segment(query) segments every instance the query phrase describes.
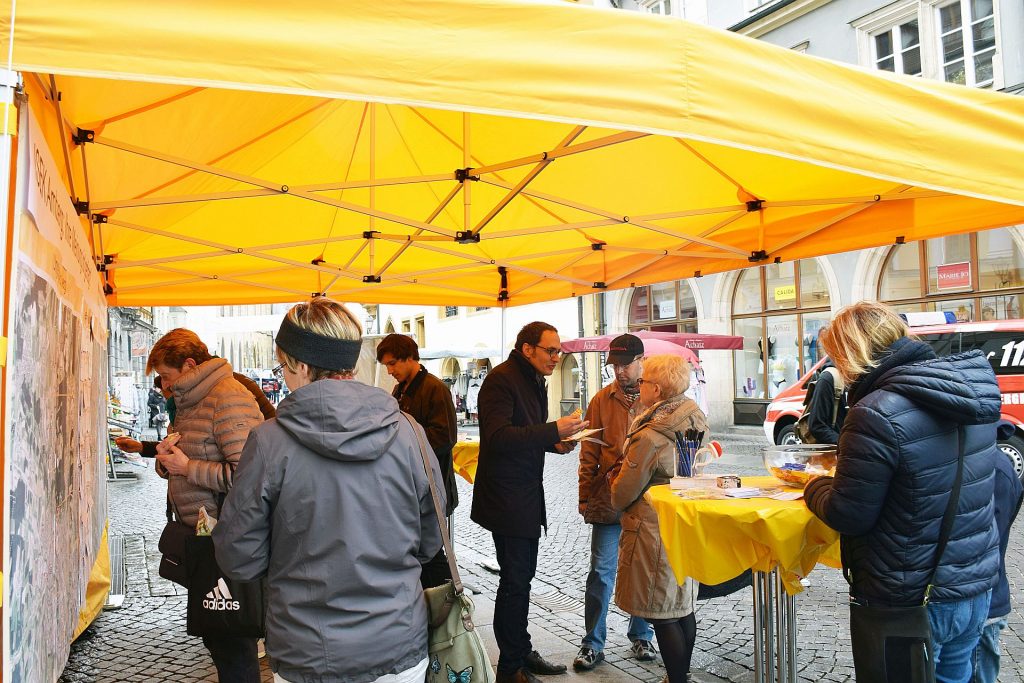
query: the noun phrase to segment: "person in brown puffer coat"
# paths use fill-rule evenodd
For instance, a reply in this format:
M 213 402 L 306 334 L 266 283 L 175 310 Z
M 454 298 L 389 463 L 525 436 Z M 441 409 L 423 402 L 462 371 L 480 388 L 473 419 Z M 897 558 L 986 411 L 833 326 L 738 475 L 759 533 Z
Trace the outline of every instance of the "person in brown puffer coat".
M 687 680 L 696 634 L 695 608 L 699 585 L 690 577 L 680 586 L 668 562 L 659 529 L 658 515 L 642 495 L 652 486 L 669 483 L 674 473 L 675 434 L 690 429 L 707 432 L 706 418 L 695 402 L 683 395 L 689 386 L 690 366 L 683 358 L 657 354 L 646 359 L 640 385 L 640 400 L 648 409 L 635 419 L 628 432 L 620 468 L 611 472 L 611 504 L 615 508 L 623 511 L 615 602 L 624 611 L 652 622 L 670 683 L 683 683 Z
M 174 427 L 180 438 L 175 445 L 159 444 L 157 448 L 157 472 L 168 480 L 168 500 L 176 519 L 190 526 L 197 524 L 200 507 L 205 506 L 207 513 L 215 518 L 219 516 L 221 503 L 232 485 L 234 473 L 250 430 L 263 420 L 253 395 L 235 379 L 230 364 L 224 359 L 212 357 L 206 346 L 193 331 L 179 328 L 166 333 L 154 346 L 147 361 L 147 372 L 157 371 L 163 386 L 172 392 L 176 407 Z M 210 651 L 222 682 L 243 683 L 260 683 L 256 638 L 203 637 L 204 644 Z

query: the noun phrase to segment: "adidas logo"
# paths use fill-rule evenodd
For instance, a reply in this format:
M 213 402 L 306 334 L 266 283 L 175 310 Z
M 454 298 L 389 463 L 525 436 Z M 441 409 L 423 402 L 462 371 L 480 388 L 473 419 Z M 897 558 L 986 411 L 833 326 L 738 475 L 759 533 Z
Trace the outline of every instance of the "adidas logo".
M 203 601 L 203 607 L 210 610 L 219 611 L 240 609 L 240 603 L 233 598 L 223 578 L 219 578 L 216 586 L 205 597 Z

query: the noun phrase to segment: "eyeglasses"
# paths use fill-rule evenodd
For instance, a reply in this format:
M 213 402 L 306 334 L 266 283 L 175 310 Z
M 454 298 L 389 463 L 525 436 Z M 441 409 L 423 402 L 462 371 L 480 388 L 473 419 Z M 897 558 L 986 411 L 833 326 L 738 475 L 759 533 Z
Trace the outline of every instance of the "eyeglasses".
M 558 358 L 562 353 L 561 348 L 549 347 L 545 347 L 536 345 L 532 345 L 537 349 L 545 352 L 552 358 Z
M 283 377 L 283 372 L 285 365 L 282 363 L 273 368 L 272 373 L 274 377 L 279 378 Z
M 649 380 L 645 380 L 642 378 L 638 378 L 636 381 L 637 386 L 639 387 L 646 383 L 647 384 L 654 385 L 654 382 L 653 382 Z

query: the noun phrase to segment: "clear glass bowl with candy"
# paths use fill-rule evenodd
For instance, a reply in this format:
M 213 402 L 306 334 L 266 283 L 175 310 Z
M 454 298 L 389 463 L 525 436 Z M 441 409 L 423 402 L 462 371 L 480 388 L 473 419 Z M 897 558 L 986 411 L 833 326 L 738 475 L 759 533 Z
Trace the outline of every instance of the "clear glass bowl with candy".
M 790 445 L 776 445 L 762 448 L 762 456 L 765 467 L 771 475 L 787 485 L 802 488 L 814 477 L 834 474 L 837 458 L 835 445 L 803 444 L 792 444 Z

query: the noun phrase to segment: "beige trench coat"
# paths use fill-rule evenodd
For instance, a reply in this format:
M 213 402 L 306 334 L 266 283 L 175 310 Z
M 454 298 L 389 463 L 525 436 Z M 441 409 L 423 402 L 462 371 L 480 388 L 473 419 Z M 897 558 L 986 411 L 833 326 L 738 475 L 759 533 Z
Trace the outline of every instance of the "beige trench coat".
M 669 564 L 660 534 L 657 515 L 643 495 L 651 486 L 668 483 L 673 475 L 675 453 L 674 434 L 691 428 L 707 432 L 707 420 L 694 401 L 679 394 L 661 403 L 637 417 L 628 434 L 622 466 L 611 485 L 611 500 L 613 507 L 624 510 L 619 548 L 618 573 L 615 591 L 615 603 L 624 611 L 632 615 L 654 620 L 682 618 L 694 611 L 698 584 L 688 577 L 683 585 L 679 585 Z

